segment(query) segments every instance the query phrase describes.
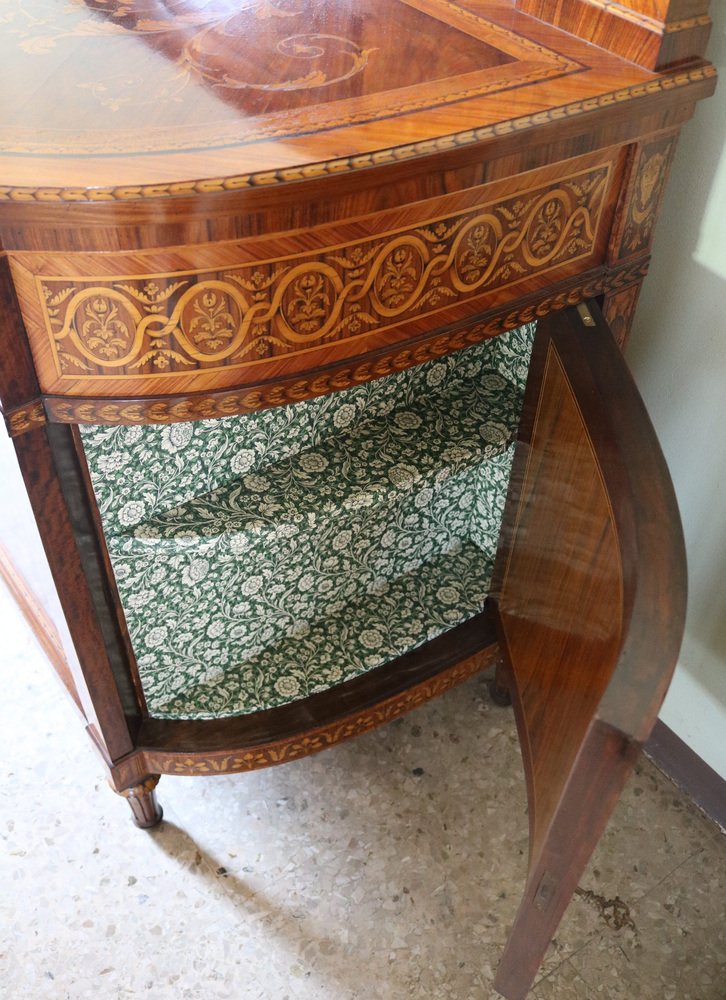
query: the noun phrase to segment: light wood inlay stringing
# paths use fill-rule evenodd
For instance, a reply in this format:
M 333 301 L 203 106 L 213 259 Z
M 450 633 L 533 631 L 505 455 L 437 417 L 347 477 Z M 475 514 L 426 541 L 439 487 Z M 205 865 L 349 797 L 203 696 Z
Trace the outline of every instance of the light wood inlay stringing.
M 516 185 L 496 183 L 365 218 L 267 238 L 165 251 L 122 254 L 17 255 L 11 262 L 43 392 L 108 395 L 171 392 L 205 386 L 199 377 L 214 372 L 229 385 L 260 378 L 280 359 L 295 360 L 300 372 L 319 363 L 331 343 L 356 356 L 384 334 L 395 343 L 425 318 L 440 314 L 444 322 L 481 309 L 483 297 L 543 274 L 551 278 L 562 265 L 595 260 L 615 164 L 601 156 L 573 162 L 582 168 L 555 180 L 548 169 L 525 174 Z

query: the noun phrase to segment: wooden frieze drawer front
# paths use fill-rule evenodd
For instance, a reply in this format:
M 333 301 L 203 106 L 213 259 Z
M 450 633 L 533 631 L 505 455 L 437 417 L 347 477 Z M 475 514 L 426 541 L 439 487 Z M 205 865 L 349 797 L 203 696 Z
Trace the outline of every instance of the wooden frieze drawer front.
M 161 774 L 231 773 L 284 762 L 368 731 L 496 663 L 493 696 L 515 703 L 530 804 L 531 846 L 527 887 L 494 984 L 509 1000 L 522 1000 L 661 704 L 677 654 L 684 614 L 685 570 L 677 508 L 658 444 L 621 355 L 647 268 L 655 224 L 681 126 L 716 83 L 703 52 L 710 22 L 703 0 L 309 0 L 266 0 L 159 7 L 142 0 L 43 1 L 28 18 L 28 0 L 10 0 L 0 50 L 12 91 L 0 110 L 0 395 L 70 635 L 64 680 L 81 706 L 94 742 L 140 827 L 160 821 L 154 790 Z
M 543 290 L 564 279 L 604 263 L 626 155 L 616 147 L 502 180 L 330 224 L 240 240 L 118 253 L 12 253 L 11 267 L 41 389 L 46 394 L 107 397 L 175 394 L 256 384 L 283 374 L 304 373 L 341 360 L 361 359 L 375 349 L 393 347 L 522 295 Z

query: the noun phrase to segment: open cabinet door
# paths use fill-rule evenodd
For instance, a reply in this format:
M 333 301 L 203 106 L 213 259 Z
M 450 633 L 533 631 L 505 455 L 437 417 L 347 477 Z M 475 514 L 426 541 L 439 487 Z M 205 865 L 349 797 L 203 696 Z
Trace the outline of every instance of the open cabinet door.
M 527 782 L 530 822 L 530 853 L 526 890 L 497 973 L 495 987 L 509 1000 L 525 997 L 549 943 L 644 742 L 649 735 L 673 671 L 682 636 L 686 598 L 685 556 L 679 516 L 668 472 L 646 410 L 609 329 L 594 304 L 547 317 L 538 327 L 491 597 L 503 654 L 502 670 L 514 702 Z

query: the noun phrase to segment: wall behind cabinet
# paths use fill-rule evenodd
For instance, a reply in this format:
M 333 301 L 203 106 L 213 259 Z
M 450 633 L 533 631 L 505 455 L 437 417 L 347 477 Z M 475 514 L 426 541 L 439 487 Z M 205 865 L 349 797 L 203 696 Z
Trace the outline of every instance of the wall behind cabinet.
M 721 79 L 714 97 L 698 106 L 695 117 L 683 130 L 655 239 L 652 266 L 641 295 L 627 356 L 651 415 L 671 471 L 683 518 L 689 565 L 689 607 L 685 639 L 676 675 L 660 718 L 720 775 L 726 779 L 726 3 L 711 4 L 714 24 L 708 55 L 718 68 Z

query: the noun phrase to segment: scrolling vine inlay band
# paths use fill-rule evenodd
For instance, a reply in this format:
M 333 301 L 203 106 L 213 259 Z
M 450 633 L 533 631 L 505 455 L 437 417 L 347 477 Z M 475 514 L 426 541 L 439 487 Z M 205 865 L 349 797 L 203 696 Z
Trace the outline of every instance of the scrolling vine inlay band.
M 131 425 L 145 423 L 165 424 L 229 416 L 297 402 L 343 389 L 392 374 L 463 348 L 603 293 L 613 293 L 642 279 L 647 272 L 649 260 L 645 258 L 613 272 L 600 271 L 537 301 L 511 309 L 505 308 L 473 325 L 436 334 L 417 344 L 350 366 L 335 367 L 332 371 L 313 373 L 303 378 L 293 377 L 264 386 L 160 399 L 123 400 L 91 399 L 51 396 L 44 398 L 49 420 L 64 423 Z M 9 413 L 11 435 L 23 433 L 35 426 L 28 422 L 26 407 Z M 13 420 L 17 420 L 18 430 L 13 432 Z
M 117 395 L 125 379 L 247 367 L 276 358 L 323 348 L 333 342 L 359 338 L 439 311 L 593 253 L 612 167 L 607 163 L 577 173 L 557 183 L 542 184 L 508 198 L 419 222 L 412 226 L 309 251 L 309 233 L 287 234 L 285 248 L 298 246 L 298 253 L 227 268 L 82 278 L 36 277 L 46 336 L 54 350 L 54 386 L 44 385 L 47 392 L 92 378 L 113 378 Z

